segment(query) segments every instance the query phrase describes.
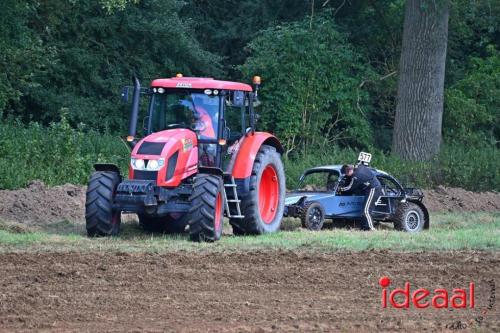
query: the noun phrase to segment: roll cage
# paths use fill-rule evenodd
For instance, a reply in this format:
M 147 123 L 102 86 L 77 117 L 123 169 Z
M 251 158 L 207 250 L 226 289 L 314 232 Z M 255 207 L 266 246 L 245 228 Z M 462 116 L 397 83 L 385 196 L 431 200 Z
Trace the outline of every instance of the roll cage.
M 393 176 L 385 172 L 372 168 L 371 168 L 381 183 L 385 195 L 391 195 L 388 193 L 391 193 L 393 197 L 418 199 L 422 196 L 422 192 L 420 190 L 413 188 L 406 188 Z M 298 185 L 295 191 L 300 192 L 308 192 L 300 189 L 300 186 L 303 185 L 304 180 L 309 174 L 317 173 L 334 174 L 338 176 L 338 180 L 335 186 L 332 190 L 320 191 L 310 191 L 312 192 L 316 192 L 337 193 L 338 188 L 342 183 L 345 178 L 340 171 L 340 166 L 332 166 L 328 167 L 320 167 L 308 169 L 300 176 Z

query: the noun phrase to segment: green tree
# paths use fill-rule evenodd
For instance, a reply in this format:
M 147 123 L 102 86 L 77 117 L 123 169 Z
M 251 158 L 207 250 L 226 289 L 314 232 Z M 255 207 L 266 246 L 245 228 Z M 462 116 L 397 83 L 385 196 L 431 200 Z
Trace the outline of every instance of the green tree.
M 204 50 L 194 37 L 188 22 L 180 18 L 178 14 L 183 4 L 174 0 L 148 0 L 126 3 L 122 10 L 108 11 L 101 3 L 89 0 L 74 1 L 55 0 L 39 3 L 20 24 L 29 34 L 36 36 L 35 40 L 46 49 L 52 50 L 54 56 L 41 69 L 38 61 L 32 66 L 30 59 L 37 53 L 27 52 L 28 57 L 18 54 L 24 50 L 14 45 L 21 68 L 27 66 L 35 67 L 29 73 L 31 85 L 25 85 L 20 105 L 11 112 L 22 119 L 41 121 L 46 124 L 59 118 L 62 109 L 67 110 L 68 121 L 74 126 L 82 122 L 92 128 L 118 130 L 126 124 L 126 110 L 119 103 L 119 92 L 122 85 L 130 84 L 132 75 L 138 75 L 146 86 L 152 78 L 172 75 L 179 71 L 187 74 L 207 75 L 220 73 L 219 58 Z M 7 79 L 11 83 L 18 79 L 14 76 Z
M 284 142 L 289 153 L 298 148 L 306 151 L 312 147 L 319 147 L 336 143 L 360 147 L 371 144 L 372 134 L 366 115 L 370 110 L 367 104 L 367 94 L 359 88 L 360 83 L 371 74 L 370 68 L 360 65 L 364 62 L 348 43 L 345 34 L 340 33 L 331 18 L 316 17 L 312 25 L 309 19 L 265 30 L 249 44 L 251 55 L 241 69 L 247 77 L 258 73 L 264 78 L 260 97 L 263 101 L 260 123 L 261 127 L 274 131 Z
M 500 53 L 490 44 L 488 57 L 484 58 L 475 57 L 471 59 L 465 76 L 446 90 L 444 125 L 444 135 L 448 140 L 471 146 L 493 145 L 498 147 L 500 140 L 500 101 L 498 97 L 500 93 Z
M 1 5 L 0 28 L 0 116 L 2 111 L 16 109 L 19 105 L 19 101 L 28 89 L 34 89 L 40 86 L 33 78 L 35 72 L 43 70 L 52 57 L 51 50 L 43 45 L 42 41 L 38 37 L 27 25 L 30 18 L 36 11 L 36 3 L 27 3 L 14 0 L 4 0 Z

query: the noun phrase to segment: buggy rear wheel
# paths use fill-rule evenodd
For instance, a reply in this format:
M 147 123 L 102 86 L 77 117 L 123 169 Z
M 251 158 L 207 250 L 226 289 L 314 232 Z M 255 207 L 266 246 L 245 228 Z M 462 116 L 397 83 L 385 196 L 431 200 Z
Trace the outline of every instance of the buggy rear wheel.
M 399 205 L 395 213 L 394 220 L 394 227 L 396 230 L 408 232 L 419 232 L 424 229 L 425 221 L 425 217 L 424 213 L 421 208 L 417 204 L 409 202 L 399 204 Z

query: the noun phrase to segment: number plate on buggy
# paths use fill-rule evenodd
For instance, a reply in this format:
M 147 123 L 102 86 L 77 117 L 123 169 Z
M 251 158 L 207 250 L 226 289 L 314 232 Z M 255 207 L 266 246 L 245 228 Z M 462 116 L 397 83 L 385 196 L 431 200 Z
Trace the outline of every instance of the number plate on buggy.
M 370 163 L 372 156 L 370 153 L 362 152 L 361 151 L 358 157 L 358 161 L 361 162 L 368 164 Z

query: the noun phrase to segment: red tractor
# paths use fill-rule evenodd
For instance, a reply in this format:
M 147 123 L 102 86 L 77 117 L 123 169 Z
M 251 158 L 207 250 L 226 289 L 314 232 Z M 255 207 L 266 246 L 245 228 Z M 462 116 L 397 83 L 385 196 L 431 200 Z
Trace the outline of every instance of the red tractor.
M 284 209 L 285 177 L 281 157 L 283 147 L 275 136 L 265 132 L 256 132 L 254 106 L 257 101 L 257 92 L 260 82 L 259 76 L 254 78 L 255 90 L 248 84 L 215 80 L 210 78 L 183 77 L 179 74 L 175 78 L 154 80 L 149 88 L 141 88 L 139 81 L 135 77 L 128 140 L 132 147 L 128 179 L 122 179 L 118 166 L 110 164 L 97 164 L 89 182 L 86 197 L 86 227 L 89 236 L 113 236 L 119 233 L 122 213 L 137 213 L 140 225 L 147 231 L 182 232 L 188 229 L 191 241 L 215 241 L 221 237 L 224 215 L 228 218 L 235 235 L 271 233 L 279 230 Z M 149 97 L 149 104 L 144 122 L 144 138 L 136 141 L 136 132 L 141 94 Z M 128 100 L 128 87 L 121 92 L 124 100 Z

